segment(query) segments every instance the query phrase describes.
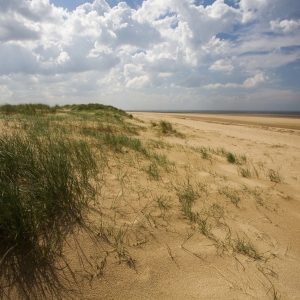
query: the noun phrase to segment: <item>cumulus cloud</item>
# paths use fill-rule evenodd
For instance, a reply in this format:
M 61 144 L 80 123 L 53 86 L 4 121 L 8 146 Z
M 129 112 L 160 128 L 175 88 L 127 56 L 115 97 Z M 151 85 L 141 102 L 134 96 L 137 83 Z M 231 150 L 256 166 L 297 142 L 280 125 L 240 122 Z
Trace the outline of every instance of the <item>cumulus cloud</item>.
M 242 20 L 243 24 L 254 20 L 260 18 L 265 11 L 270 8 L 271 2 L 273 0 L 242 0 L 239 2 L 239 6 L 241 10 L 243 15 Z
M 219 71 L 227 73 L 231 73 L 234 69 L 234 67 L 228 59 L 221 59 L 216 61 L 210 66 L 209 70 L 215 71 Z
M 7 97 L 18 99 L 32 96 L 53 101 L 54 96 L 58 99 L 80 99 L 81 94 L 96 97 L 106 92 L 122 93 L 127 90 L 134 94 L 134 90 L 146 90 L 153 94 L 169 93 L 171 99 L 181 89 L 190 92 L 205 91 L 223 89 L 234 94 L 237 89 L 248 90 L 259 88 L 271 82 L 265 74 L 269 75 L 271 69 L 275 73 L 278 68 L 297 62 L 300 57 L 300 16 L 295 12 L 300 11 L 299 1 L 289 0 L 236 0 L 234 6 L 223 0 L 215 0 L 209 5 L 204 5 L 192 0 L 146 0 L 137 9 L 132 8 L 124 1 L 111 8 L 105 0 L 95 0 L 91 3 L 84 3 L 72 11 L 51 5 L 49 0 L 0 0 L 0 76 L 8 76 L 11 80 L 0 82 L 0 86 Z M 242 83 L 237 84 L 241 78 L 245 78 L 245 73 L 249 77 Z M 29 82 L 27 78 L 36 78 Z
M 143 76 L 135 77 L 127 81 L 126 86 L 126 87 L 130 88 L 135 87 L 133 88 L 138 89 L 145 88 L 150 86 L 150 80 L 148 76 L 146 75 Z
M 273 21 L 275 20 L 270 21 L 271 29 L 277 31 L 275 30 L 280 30 L 285 33 L 289 33 L 294 31 L 300 27 L 300 19 L 298 20 L 286 20 L 278 21 L 280 20 Z
M 262 83 L 268 80 L 268 77 L 263 74 L 264 73 L 261 73 L 257 74 L 253 77 L 247 79 L 241 84 L 232 83 L 222 84 L 219 83 L 215 84 L 211 84 L 203 86 L 204 88 L 209 89 L 228 88 L 253 88 Z

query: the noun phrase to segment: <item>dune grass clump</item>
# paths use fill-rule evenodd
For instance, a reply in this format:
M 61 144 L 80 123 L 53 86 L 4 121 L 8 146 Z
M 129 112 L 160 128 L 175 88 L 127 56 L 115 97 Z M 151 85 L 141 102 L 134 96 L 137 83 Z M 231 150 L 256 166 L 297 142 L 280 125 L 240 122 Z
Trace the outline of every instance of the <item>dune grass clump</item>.
M 142 144 L 140 139 L 136 138 L 129 137 L 125 135 L 117 135 L 109 133 L 107 133 L 101 137 L 105 145 L 109 146 L 112 149 L 117 152 L 122 152 L 122 147 L 125 147 L 133 150 L 142 154 L 148 157 L 148 153 L 146 148 L 144 148 Z
M 239 196 L 237 191 L 234 189 L 227 186 L 223 187 L 218 189 L 219 194 L 223 194 L 224 195 L 228 198 L 229 198 L 232 203 L 237 206 L 241 200 Z
M 8 115 L 15 114 L 29 115 L 33 115 L 47 113 L 56 113 L 57 107 L 58 106 L 52 107 L 48 106 L 50 105 L 42 104 L 21 104 L 17 105 L 5 104 L 1 106 L 0 107 L 0 113 Z
M 192 211 L 192 206 L 195 201 L 199 196 L 198 192 L 194 189 L 191 185 L 187 184 L 182 189 L 177 191 L 177 195 L 179 199 L 180 207 L 181 210 L 185 216 L 185 217 L 191 221 L 196 223 L 199 217 L 199 214 Z
M 154 123 L 156 122 L 151 121 L 151 126 L 157 128 L 157 129 L 160 134 L 167 135 L 174 135 L 177 137 L 183 138 L 186 136 L 182 133 L 177 131 L 169 121 L 164 120 L 160 120 L 159 123 Z
M 171 123 L 167 121 L 163 120 L 162 119 L 159 123 L 159 125 L 160 129 L 163 134 L 169 134 L 174 132 L 174 129 Z
M 247 157 L 244 155 L 237 155 L 230 152 L 225 152 L 225 156 L 226 158 L 228 163 L 233 164 L 242 165 L 246 163 L 247 161 Z
M 231 164 L 235 164 L 236 162 L 236 158 L 234 154 L 230 152 L 227 152 L 226 154 L 226 158 L 229 163 Z
M 146 167 L 144 169 L 145 171 L 148 175 L 151 180 L 156 180 L 157 182 L 160 178 L 160 172 L 158 167 L 157 164 L 150 162 L 150 164 Z
M 5 253 L 16 251 L 29 259 L 36 261 L 44 261 L 51 258 L 60 251 L 65 236 L 71 225 L 81 220 L 89 202 L 93 198 L 95 191 L 89 180 L 97 175 L 97 166 L 92 152 L 86 142 L 79 140 L 75 140 L 62 136 L 49 136 L 43 139 L 32 135 L 22 136 L 19 132 L 12 135 L 0 137 L 0 246 L 2 258 Z
M 204 147 L 191 147 L 191 149 L 197 153 L 200 153 L 202 158 L 202 159 L 211 160 L 212 160 L 211 149 Z
M 282 182 L 282 178 L 279 173 L 278 171 L 271 169 L 269 169 L 268 172 L 268 176 L 271 181 L 275 183 L 279 183 Z
M 256 260 L 261 258 L 257 251 L 250 241 L 244 241 L 246 240 L 239 237 L 236 238 L 238 239 L 233 239 L 233 250 L 243 255 L 247 256 Z
M 134 117 L 130 114 L 127 114 L 126 112 L 122 110 L 117 108 L 110 105 L 106 105 L 97 103 L 90 103 L 88 104 L 79 104 L 67 105 L 63 107 L 73 110 L 71 111 L 94 111 L 92 112 L 99 111 L 108 111 L 114 113 L 116 113 L 115 117 L 117 117 L 117 115 L 120 115 L 125 116 L 131 119 Z

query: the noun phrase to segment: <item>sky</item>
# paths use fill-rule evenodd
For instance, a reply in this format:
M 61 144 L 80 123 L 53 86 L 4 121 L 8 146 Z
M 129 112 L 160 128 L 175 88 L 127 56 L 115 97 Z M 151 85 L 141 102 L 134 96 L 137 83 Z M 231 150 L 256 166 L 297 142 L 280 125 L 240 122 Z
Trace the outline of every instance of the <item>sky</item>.
M 51 105 L 60 105 L 76 103 L 101 103 L 127 110 L 239 110 L 300 111 L 300 1 L 296 0 L 127 0 L 0 0 L 0 104 L 35 103 L 45 103 Z

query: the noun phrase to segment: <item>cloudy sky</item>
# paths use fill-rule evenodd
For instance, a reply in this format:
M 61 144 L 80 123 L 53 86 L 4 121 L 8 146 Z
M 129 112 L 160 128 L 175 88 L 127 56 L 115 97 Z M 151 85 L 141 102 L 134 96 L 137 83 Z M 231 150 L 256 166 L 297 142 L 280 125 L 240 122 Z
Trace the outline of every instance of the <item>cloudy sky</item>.
M 300 110 L 300 0 L 292 0 L 100 0 L 0 0 L 0 104 L 8 103 L 39 102 L 50 104 L 83 103 L 95 102 L 113 105 L 123 109 L 160 110 Z

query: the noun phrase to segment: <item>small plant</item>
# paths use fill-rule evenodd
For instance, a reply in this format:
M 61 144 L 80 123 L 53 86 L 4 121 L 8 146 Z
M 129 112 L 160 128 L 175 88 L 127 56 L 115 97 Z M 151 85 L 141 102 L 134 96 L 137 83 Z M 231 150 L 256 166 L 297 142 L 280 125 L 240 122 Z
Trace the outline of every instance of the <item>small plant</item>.
M 240 167 L 238 168 L 238 172 L 242 177 L 246 178 L 250 178 L 252 174 L 249 166 L 244 166 L 246 167 Z
M 210 229 L 208 224 L 207 219 L 199 219 L 197 223 L 199 224 L 199 229 L 201 233 L 207 237 L 210 237 L 211 235 Z
M 211 160 L 212 160 L 212 156 L 210 152 L 215 152 L 212 149 L 204 147 L 191 147 L 191 149 L 197 153 L 200 153 L 202 158 L 202 159 Z
M 259 255 L 254 247 L 250 241 L 245 241 L 245 240 L 238 237 L 238 238 L 233 240 L 233 249 L 237 252 L 239 253 L 247 256 L 254 259 L 260 259 L 260 255 Z
M 192 205 L 197 198 L 199 196 L 197 191 L 195 191 L 191 185 L 188 184 L 184 186 L 184 188 L 177 192 L 177 196 L 178 196 L 181 207 L 181 210 L 186 217 L 191 221 L 193 222 L 197 222 L 198 217 L 199 219 L 199 214 L 197 213 L 192 212 Z
M 282 182 L 282 178 L 279 173 L 279 172 L 272 169 L 269 169 L 268 174 L 269 177 L 272 182 L 278 183 Z
M 158 166 L 154 163 L 151 163 L 144 169 L 147 174 L 148 174 L 150 179 L 153 180 L 154 180 L 158 181 L 160 178 L 160 174 Z
M 150 123 L 152 127 L 156 127 L 157 125 L 157 123 L 153 121 L 150 121 Z
M 174 171 L 175 167 L 175 163 L 169 160 L 165 154 L 162 154 L 152 153 L 151 156 L 152 159 L 158 164 L 167 172 Z
M 160 129 L 163 134 L 170 134 L 174 132 L 175 131 L 171 123 L 167 121 L 163 120 L 162 119 L 159 123 L 159 125 Z
M 239 196 L 238 195 L 237 191 L 227 186 L 222 188 L 221 188 L 217 191 L 221 194 L 223 194 L 228 198 L 229 198 L 234 205 L 238 206 L 238 205 L 241 200 Z
M 262 194 L 262 190 L 258 187 L 252 188 L 250 188 L 245 185 L 243 187 L 244 191 L 251 195 L 256 201 L 259 205 L 264 205 L 264 200 L 261 195 Z
M 184 138 L 185 136 L 185 135 L 179 132 L 175 129 L 171 123 L 165 120 L 160 120 L 158 124 L 154 123 L 156 122 L 151 121 L 151 126 L 154 127 L 158 128 L 158 130 L 161 134 L 166 135 L 174 135 L 180 138 Z
M 227 160 L 230 164 L 234 164 L 241 165 L 245 164 L 247 161 L 247 157 L 244 155 L 237 155 L 230 152 L 225 152 L 225 156 Z
M 236 158 L 234 154 L 230 152 L 227 152 L 226 155 L 227 161 L 231 164 L 235 164 L 236 162 Z
M 164 196 L 159 196 L 154 199 L 158 206 L 161 212 L 162 217 L 163 216 L 169 211 L 172 206 L 169 204 Z

